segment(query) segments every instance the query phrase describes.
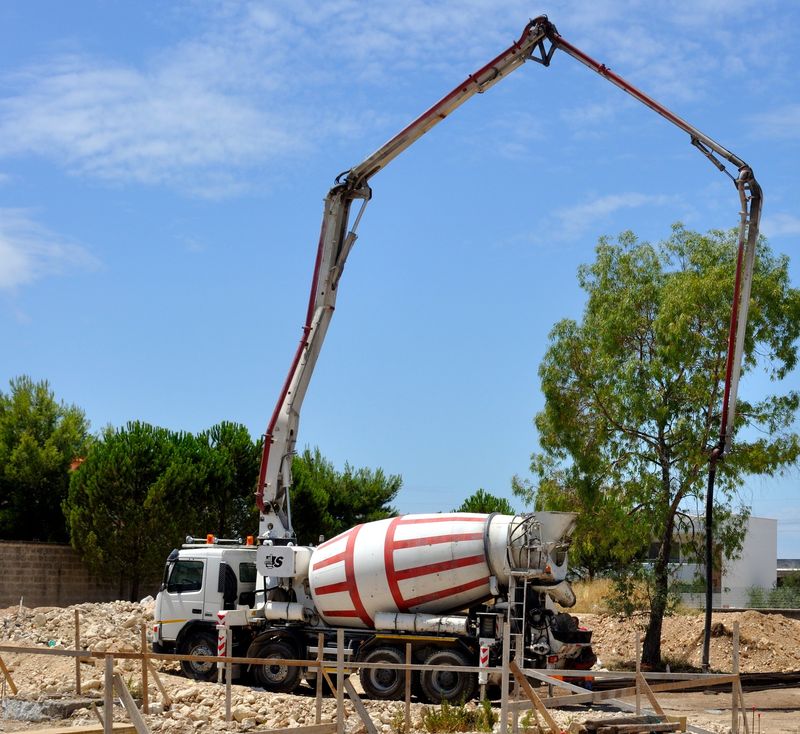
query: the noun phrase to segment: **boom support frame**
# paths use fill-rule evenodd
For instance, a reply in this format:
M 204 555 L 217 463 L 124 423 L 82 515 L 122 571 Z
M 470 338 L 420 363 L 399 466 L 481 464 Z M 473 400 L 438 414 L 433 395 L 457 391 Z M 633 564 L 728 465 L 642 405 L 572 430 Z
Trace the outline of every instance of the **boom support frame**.
M 732 307 L 719 440 L 710 455 L 706 526 L 707 546 L 711 548 L 713 489 L 717 463 L 730 448 L 734 431 L 735 411 L 763 194 L 750 167 L 742 159 L 564 39 L 545 15 L 528 22 L 517 41 L 465 80 L 355 167 L 339 175 L 326 198 L 306 318 L 299 344 L 266 431 L 256 496 L 260 514 L 259 539 L 277 544 L 293 541 L 289 496 L 292 477 L 291 464 L 295 449 L 301 407 L 334 310 L 338 284 L 349 254 L 357 238 L 357 227 L 372 193 L 368 182 L 374 175 L 474 95 L 484 92 L 530 59 L 548 67 L 556 50 L 562 50 L 688 134 L 691 142 L 718 169 L 731 178 L 737 190 L 741 207 L 738 240 L 737 264 Z M 707 560 L 707 607 L 704 661 L 707 668 L 711 599 L 711 562 Z M 360 199 L 362 205 L 350 226 L 352 204 Z M 735 175 L 728 170 L 729 165 L 736 169 Z

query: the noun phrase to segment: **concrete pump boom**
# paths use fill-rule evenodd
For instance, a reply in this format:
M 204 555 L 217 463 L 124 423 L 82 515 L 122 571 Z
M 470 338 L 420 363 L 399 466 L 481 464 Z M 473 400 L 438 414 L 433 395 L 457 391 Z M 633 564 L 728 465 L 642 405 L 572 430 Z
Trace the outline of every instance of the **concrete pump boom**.
M 295 448 L 301 406 L 334 310 L 338 284 L 347 258 L 356 240 L 356 232 L 365 207 L 372 193 L 368 183 L 371 177 L 476 93 L 482 93 L 530 59 L 548 67 L 556 49 L 560 49 L 598 73 L 687 133 L 691 142 L 721 171 L 731 177 L 738 191 L 741 207 L 737 266 L 719 444 L 712 455 L 712 465 L 728 449 L 733 432 L 735 404 L 743 348 L 750 288 L 761 206 L 761 191 L 749 166 L 741 159 L 563 39 L 545 15 L 528 22 L 517 41 L 473 74 L 363 161 L 338 177 L 326 198 L 307 312 L 302 336 L 266 431 L 256 495 L 260 514 L 259 537 L 277 544 L 289 542 L 293 537 L 288 494 L 291 483 L 291 463 Z M 350 227 L 351 206 L 358 199 L 362 203 Z M 722 160 L 737 168 L 737 175 L 730 174 Z

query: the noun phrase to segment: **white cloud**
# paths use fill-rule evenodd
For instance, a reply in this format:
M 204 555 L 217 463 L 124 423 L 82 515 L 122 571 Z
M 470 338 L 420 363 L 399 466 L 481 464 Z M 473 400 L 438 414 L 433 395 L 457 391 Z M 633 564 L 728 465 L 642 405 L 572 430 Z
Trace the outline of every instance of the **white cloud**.
M 0 289 L 10 290 L 49 275 L 64 274 L 70 271 L 97 267 L 98 261 L 87 251 L 78 245 L 67 242 L 37 223 L 27 211 L 18 209 L 0 209 Z
M 761 138 L 800 139 L 800 103 L 786 105 L 752 117 L 752 123 L 754 127 L 753 134 Z
M 800 217 L 787 213 L 777 213 L 764 218 L 761 224 L 761 231 L 768 237 L 788 235 L 800 235 Z
M 364 3 L 359 0 L 276 0 L 268 5 L 260 2 L 192 3 L 175 15 L 194 33 L 141 59 L 93 58 L 81 55 L 51 59 L 1 79 L 10 94 L 0 101 L 0 156 L 40 155 L 76 174 L 122 183 L 166 184 L 204 197 L 234 194 L 247 187 L 248 174 L 257 169 L 261 178 L 335 139 L 387 134 L 418 110 L 419 88 L 432 80 L 444 90 L 519 36 L 531 7 L 521 0 L 462 0 L 442 5 L 421 0 Z M 741 36 L 725 23 L 744 23 L 746 5 L 743 1 L 701 0 L 691 12 L 677 12 L 668 2 L 573 2 L 562 2 L 552 18 L 565 37 L 667 102 L 702 98 L 723 69 L 736 73 L 734 60 L 741 57 Z M 588 101 L 570 113 L 575 124 L 607 121 L 612 107 Z M 696 18 L 715 18 L 714 35 L 704 32 Z M 517 154 L 530 140 L 514 140 L 507 153 Z M 573 64 L 559 53 L 553 63 Z
M 147 183 L 182 182 L 199 173 L 206 181 L 217 181 L 225 168 L 249 165 L 298 147 L 293 135 L 279 123 L 270 124 L 269 115 L 243 98 L 211 89 L 199 75 L 191 76 L 173 67 L 149 73 L 130 68 L 100 63 L 81 58 L 63 59 L 45 72 L 28 72 L 29 83 L 17 95 L 0 102 L 0 154 L 36 153 L 57 159 L 73 171 L 109 180 Z
M 598 223 L 604 221 L 612 214 L 622 209 L 630 209 L 648 206 L 661 206 L 673 200 L 670 196 L 658 195 L 651 195 L 635 192 L 610 194 L 593 198 L 579 204 L 557 210 L 555 214 L 558 224 L 555 230 L 558 234 L 559 239 L 568 240 L 574 240 L 578 238 L 591 228 L 596 228 Z

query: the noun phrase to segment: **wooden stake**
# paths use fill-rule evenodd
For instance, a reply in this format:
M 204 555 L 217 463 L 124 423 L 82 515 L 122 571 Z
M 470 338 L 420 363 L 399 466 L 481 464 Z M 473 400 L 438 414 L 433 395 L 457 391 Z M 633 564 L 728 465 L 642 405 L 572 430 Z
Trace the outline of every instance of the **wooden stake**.
M 502 660 L 501 685 L 501 705 L 500 734 L 507 734 L 508 703 L 509 691 L 509 669 L 510 647 L 510 613 L 507 613 L 503 621 L 503 637 Z
M 410 669 L 406 669 L 404 673 L 405 677 L 405 730 L 407 733 L 411 731 L 411 680 L 412 672 Z M 405 648 L 405 665 L 411 665 L 412 661 L 412 647 L 411 643 L 406 643 Z
M 225 698 L 226 718 L 226 722 L 231 722 L 233 718 L 232 715 L 232 664 L 228 661 L 225 665 L 226 691 Z M 232 631 L 229 627 L 225 629 L 226 639 L 226 651 L 229 655 L 232 651 Z
M 522 671 L 515 661 L 510 661 L 509 666 L 510 670 L 513 674 L 518 684 L 531 702 L 537 710 L 542 716 L 552 734 L 559 734 L 560 730 L 557 724 L 546 707 L 530 685 Z
M 318 647 L 317 658 L 319 665 L 317 669 L 316 684 L 316 703 L 315 724 L 321 724 L 322 712 L 322 700 L 323 682 L 322 663 L 324 655 L 324 646 L 325 640 L 324 633 L 320 632 L 318 635 Z
M 731 730 L 732 734 L 738 734 L 739 728 L 739 706 L 737 685 L 734 683 L 731 690 L 732 697 L 731 722 Z M 735 621 L 733 625 L 732 673 L 737 676 L 739 672 L 739 622 Z
M 120 674 L 117 673 L 113 676 L 115 688 L 123 706 L 126 710 L 131 721 L 136 729 L 137 734 L 151 734 L 134 701 Z
M 1 657 L 0 658 L 0 669 L 8 683 L 9 687 L 14 695 L 17 695 L 18 690 L 11 676 L 9 671 Z M 77 664 L 77 657 L 76 662 Z
M 742 718 L 745 734 L 752 734 L 752 730 L 748 724 L 746 713 L 746 709 L 744 701 L 743 692 L 740 679 L 738 679 L 736 683 L 737 688 L 738 692 L 738 698 L 740 705 L 742 716 Z
M 344 734 L 345 715 L 344 710 L 344 631 L 340 627 L 337 631 L 337 652 L 336 665 L 337 675 L 336 686 L 337 708 L 337 734 Z
M 358 714 L 367 730 L 368 734 L 378 734 L 377 729 L 362 701 L 355 690 L 349 679 L 343 679 L 343 684 Z
M 75 649 L 80 651 L 80 616 L 78 608 L 74 609 L 74 629 Z M 75 657 L 76 694 L 80 696 L 82 692 L 81 685 L 80 658 Z
M 157 671 L 150 659 L 148 657 L 147 664 L 148 668 L 162 696 L 163 703 L 165 708 L 169 708 L 172 704 L 172 700 L 163 684 Z
M 105 662 L 104 691 L 104 734 L 112 734 L 113 724 L 113 655 L 105 655 Z
M 147 662 L 148 662 L 147 655 L 148 649 L 146 633 L 146 625 L 142 623 L 141 630 L 141 650 L 142 654 L 141 669 L 142 693 L 142 709 L 145 714 L 149 714 L 149 686 Z
M 639 672 L 638 677 L 640 687 L 647 697 L 653 709 L 657 715 L 666 719 L 666 715 L 659 703 L 655 695 L 643 675 Z
M 635 644 L 636 666 L 636 697 L 635 695 L 636 706 L 635 711 L 638 716 L 641 712 L 641 690 L 640 686 L 641 674 L 641 648 L 640 634 L 638 630 L 635 631 Z

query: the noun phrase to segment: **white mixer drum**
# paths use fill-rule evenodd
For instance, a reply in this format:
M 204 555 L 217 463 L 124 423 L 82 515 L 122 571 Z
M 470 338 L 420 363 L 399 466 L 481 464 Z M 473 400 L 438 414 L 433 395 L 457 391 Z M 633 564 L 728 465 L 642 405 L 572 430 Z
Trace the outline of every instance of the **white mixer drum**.
M 328 624 L 373 628 L 375 614 L 379 612 L 413 612 L 440 613 L 459 610 L 491 596 L 489 584 L 490 571 L 485 552 L 485 537 L 488 514 L 448 514 L 408 515 L 359 525 L 314 548 L 309 570 L 309 580 L 312 596 L 319 614 Z

